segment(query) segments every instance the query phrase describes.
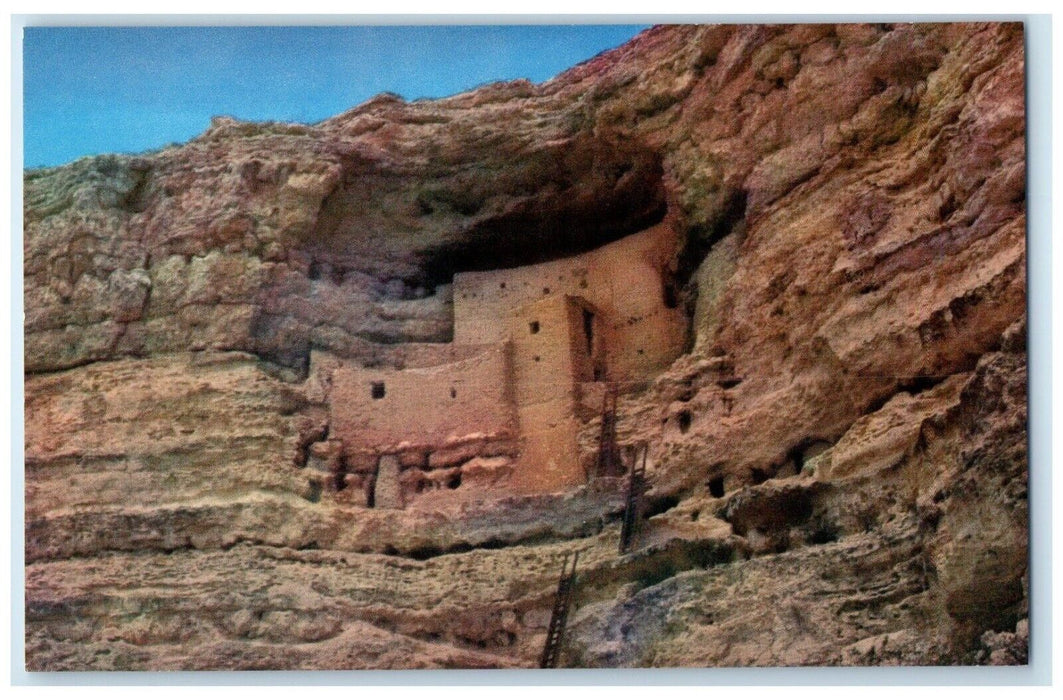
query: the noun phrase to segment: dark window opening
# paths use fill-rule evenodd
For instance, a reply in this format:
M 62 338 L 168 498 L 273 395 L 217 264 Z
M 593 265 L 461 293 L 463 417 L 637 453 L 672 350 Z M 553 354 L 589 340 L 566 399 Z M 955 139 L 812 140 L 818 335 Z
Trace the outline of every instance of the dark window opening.
M 539 321 L 531 321 L 529 324 L 529 329 L 531 334 L 535 334 L 539 333 L 540 329 L 540 325 Z
M 460 472 L 450 477 L 446 482 L 446 488 L 453 490 L 459 488 L 461 484 L 461 476 Z
M 367 508 L 374 508 L 375 506 L 376 474 L 374 473 L 367 479 L 365 484 L 366 504 Z
M 535 362 L 539 362 L 541 358 L 539 358 L 541 357 L 537 355 L 533 358 Z
M 450 396 L 452 399 L 456 398 L 457 393 L 455 388 L 452 387 L 450 390 Z
M 692 414 L 688 411 L 683 411 L 678 414 L 678 423 L 680 432 L 684 434 L 688 432 L 692 422 Z
M 752 481 L 755 486 L 763 483 L 773 476 L 769 472 L 756 468 L 752 468 L 751 475 Z
M 600 366 L 595 366 L 593 370 L 593 377 L 594 381 L 601 381 L 604 379 L 605 375 L 604 369 Z
M 711 495 L 716 498 L 720 498 L 724 496 L 725 492 L 724 485 L 724 479 L 722 476 L 711 479 L 708 483 L 709 490 Z
M 381 381 L 379 382 L 371 382 L 371 397 L 375 400 L 384 398 L 386 393 L 385 388 L 385 383 Z
M 549 287 L 544 287 L 543 290 L 543 294 L 546 295 L 550 294 L 551 290 Z
M 506 284 L 505 282 L 501 282 L 500 285 L 500 289 L 504 289 L 506 288 Z
M 587 345 L 587 351 L 588 355 L 593 354 L 594 332 L 594 314 L 586 309 L 582 309 L 583 329 Z

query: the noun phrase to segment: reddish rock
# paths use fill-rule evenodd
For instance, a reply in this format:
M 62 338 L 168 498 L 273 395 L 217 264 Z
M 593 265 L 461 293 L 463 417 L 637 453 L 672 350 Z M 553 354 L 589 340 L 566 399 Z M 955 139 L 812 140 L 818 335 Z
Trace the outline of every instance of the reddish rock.
M 313 126 L 219 120 L 187 144 L 136 157 L 102 156 L 25 174 L 27 662 L 34 669 L 349 668 L 533 666 L 541 650 L 561 556 L 580 548 L 580 607 L 572 615 L 562 663 L 591 666 L 1023 663 L 1028 637 L 1025 286 L 1025 135 L 1023 34 L 1019 23 L 657 27 L 538 86 L 521 80 L 412 104 L 386 94 Z M 516 495 L 506 485 L 522 452 L 513 435 L 469 438 L 432 409 L 441 434 L 405 443 L 388 422 L 388 460 L 358 444 L 372 417 L 331 425 L 337 401 L 370 398 L 368 385 L 332 385 L 338 367 L 395 372 L 471 362 L 476 353 L 454 340 L 454 275 L 570 259 L 657 225 L 675 235 L 647 286 L 680 322 L 680 332 L 657 334 L 670 348 L 647 359 L 624 339 L 625 365 L 647 371 L 625 382 L 618 403 L 617 440 L 627 451 L 649 442 L 647 517 L 632 553 L 616 557 L 621 481 L 603 479 L 564 491 Z M 562 391 L 581 466 L 594 465 L 603 392 L 591 376 Z M 437 378 L 440 407 L 469 396 Z

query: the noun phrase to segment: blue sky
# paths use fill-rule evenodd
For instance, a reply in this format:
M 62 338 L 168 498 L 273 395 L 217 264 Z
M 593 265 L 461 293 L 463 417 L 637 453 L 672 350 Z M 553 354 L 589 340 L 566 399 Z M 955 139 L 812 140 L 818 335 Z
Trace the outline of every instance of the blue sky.
M 24 163 L 28 167 L 62 164 L 88 154 L 141 151 L 185 141 L 206 129 L 212 116 L 225 113 L 242 119 L 315 122 L 341 112 L 378 93 L 389 90 L 409 99 L 450 95 L 490 81 L 524 77 L 538 83 L 602 51 L 620 45 L 646 27 L 630 25 L 569 25 L 565 26 L 241 27 L 28 27 L 24 36 Z

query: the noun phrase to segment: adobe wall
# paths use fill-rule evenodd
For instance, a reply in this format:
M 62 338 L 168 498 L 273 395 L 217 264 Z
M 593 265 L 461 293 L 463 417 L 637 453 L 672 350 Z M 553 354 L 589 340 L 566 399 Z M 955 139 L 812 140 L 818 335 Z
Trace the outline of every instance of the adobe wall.
M 593 312 L 593 308 L 567 295 L 551 295 L 515 311 L 507 321 L 505 330 L 512 343 L 515 399 L 520 431 L 520 460 L 511 483 L 515 490 L 531 492 L 555 491 L 585 483 L 586 476 L 578 459 L 576 442 L 579 426 L 576 414 L 576 382 L 592 379 L 595 360 L 600 360 L 600 343 L 588 343 L 584 311 Z M 590 337 L 600 336 L 600 325 L 596 320 Z
M 507 343 L 497 343 L 474 357 L 453 363 L 428 367 L 402 369 L 368 368 L 342 363 L 333 369 L 329 394 L 330 436 L 343 442 L 345 449 L 352 457 L 361 452 L 390 453 L 421 446 L 441 447 L 474 435 L 515 437 L 517 427 L 511 386 L 510 349 Z M 378 398 L 374 398 L 374 385 L 379 386 Z
M 567 295 L 584 298 L 600 312 L 603 323 L 604 370 L 611 381 L 625 381 L 646 377 L 669 365 L 684 349 L 687 320 L 679 309 L 669 309 L 665 303 L 662 271 L 673 252 L 676 242 L 675 233 L 664 223 L 587 253 L 557 261 L 512 269 L 458 274 L 454 279 L 454 343 L 479 343 L 504 339 L 508 329 L 508 319 L 522 307 L 542 299 Z

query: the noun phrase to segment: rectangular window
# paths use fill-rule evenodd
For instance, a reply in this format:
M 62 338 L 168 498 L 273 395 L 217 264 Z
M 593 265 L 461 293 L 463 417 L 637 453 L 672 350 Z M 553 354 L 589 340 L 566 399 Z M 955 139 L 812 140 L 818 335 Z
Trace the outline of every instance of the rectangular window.
M 586 309 L 582 309 L 583 324 L 583 328 L 586 340 L 588 355 L 593 355 L 594 339 L 594 314 Z

